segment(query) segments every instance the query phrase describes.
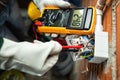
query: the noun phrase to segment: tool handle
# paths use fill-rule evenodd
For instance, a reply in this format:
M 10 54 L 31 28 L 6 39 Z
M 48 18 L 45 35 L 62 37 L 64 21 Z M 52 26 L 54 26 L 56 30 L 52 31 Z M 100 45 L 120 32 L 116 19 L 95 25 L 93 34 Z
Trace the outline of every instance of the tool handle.
M 83 47 L 84 46 L 79 46 L 81 45 L 77 46 L 62 46 L 63 49 L 75 48 L 79 49 Z

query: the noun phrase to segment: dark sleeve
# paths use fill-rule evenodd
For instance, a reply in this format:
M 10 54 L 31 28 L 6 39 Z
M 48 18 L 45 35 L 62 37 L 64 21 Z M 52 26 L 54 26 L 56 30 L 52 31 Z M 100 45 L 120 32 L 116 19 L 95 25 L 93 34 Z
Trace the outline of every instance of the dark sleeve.
M 9 0 L 0 0 L 0 11 L 3 10 L 5 10 L 3 9 L 7 7 L 7 4 Z
M 0 50 L 3 44 L 3 38 L 0 37 Z

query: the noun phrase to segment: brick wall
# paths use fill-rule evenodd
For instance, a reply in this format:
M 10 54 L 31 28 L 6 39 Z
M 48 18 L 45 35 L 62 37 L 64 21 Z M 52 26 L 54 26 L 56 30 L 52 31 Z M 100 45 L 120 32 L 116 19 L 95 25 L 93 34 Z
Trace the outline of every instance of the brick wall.
M 80 67 L 80 71 L 79 80 L 120 80 L 119 76 L 120 74 L 120 69 L 119 71 L 120 65 L 119 61 L 120 57 L 119 59 L 120 54 L 119 55 L 118 53 L 120 53 L 120 50 L 118 50 L 118 49 L 120 46 L 118 46 L 120 43 L 119 39 L 120 40 L 118 37 L 118 35 L 120 32 L 118 28 L 119 24 L 120 25 L 120 15 L 117 15 L 118 18 L 117 19 L 117 42 L 119 42 L 117 45 L 117 55 L 118 55 L 117 58 L 117 64 L 118 68 L 117 66 L 118 71 L 117 74 L 118 72 L 117 76 L 119 79 L 116 78 L 116 55 L 114 53 L 116 52 L 114 52 L 116 48 L 116 46 L 113 44 L 117 44 L 115 42 L 116 34 L 115 36 L 116 32 L 115 32 L 116 30 L 113 31 L 113 23 L 116 23 L 116 21 L 113 21 L 115 17 L 114 15 L 113 17 L 113 13 L 114 13 L 112 6 L 113 8 L 113 6 L 109 4 L 108 8 L 107 6 L 103 16 L 103 21 L 104 31 L 107 31 L 108 32 L 109 40 L 109 57 L 108 61 L 105 62 L 101 64 L 93 64 L 89 63 L 86 61 L 80 61 L 81 66 Z M 97 1 L 98 0 L 82 0 L 82 5 L 85 6 L 95 6 Z M 117 9 L 117 14 L 120 14 L 120 6 L 118 6 Z M 86 70 L 86 71 L 83 75 L 82 71 L 83 71 Z M 109 1 L 111 0 L 106 0 Z M 114 27 L 116 27 L 115 25 Z M 87 70 L 86 68 L 87 66 Z
M 116 55 L 117 59 L 117 79 L 120 80 L 120 0 L 117 2 L 116 9 L 116 38 L 117 36 L 116 41 L 116 53 L 117 57 Z

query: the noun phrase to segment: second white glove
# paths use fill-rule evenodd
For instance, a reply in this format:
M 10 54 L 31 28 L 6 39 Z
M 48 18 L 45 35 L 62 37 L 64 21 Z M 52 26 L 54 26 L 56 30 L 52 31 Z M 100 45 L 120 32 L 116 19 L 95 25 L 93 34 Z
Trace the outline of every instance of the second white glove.
M 70 7 L 70 3 L 66 1 L 60 0 L 33 0 L 33 1 L 40 10 L 41 12 L 42 10 L 46 5 L 50 5 L 57 6 L 63 8 Z

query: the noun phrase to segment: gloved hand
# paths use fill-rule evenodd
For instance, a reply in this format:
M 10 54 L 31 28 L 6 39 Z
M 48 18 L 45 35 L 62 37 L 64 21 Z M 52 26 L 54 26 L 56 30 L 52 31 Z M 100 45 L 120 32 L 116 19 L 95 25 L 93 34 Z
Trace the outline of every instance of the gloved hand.
M 40 10 L 41 12 L 42 10 L 44 7 L 44 6 L 49 5 L 57 6 L 63 8 L 69 7 L 70 5 L 70 3 L 66 1 L 60 0 L 33 0 L 33 1 Z
M 55 41 L 45 42 L 45 43 L 35 40 L 34 39 L 34 43 L 26 42 L 15 42 L 4 38 L 4 42 L 2 47 L 1 48 L 0 52 L 0 56 L 7 58 L 11 58 L 14 59 L 10 61 L 14 61 L 27 66 L 28 68 L 29 66 L 32 70 L 37 71 L 38 74 L 39 72 L 39 75 L 42 75 L 52 68 L 56 62 L 57 62 L 59 53 L 62 49 L 61 45 L 57 42 Z M 14 65 L 16 64 L 12 63 L 13 65 L 10 67 L 16 66 Z M 29 70 L 28 72 L 30 72 Z

